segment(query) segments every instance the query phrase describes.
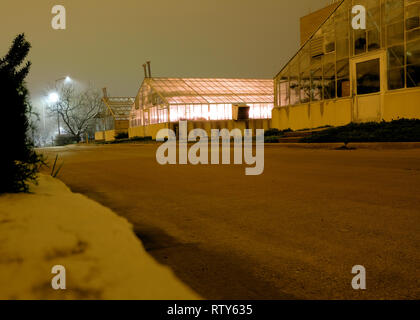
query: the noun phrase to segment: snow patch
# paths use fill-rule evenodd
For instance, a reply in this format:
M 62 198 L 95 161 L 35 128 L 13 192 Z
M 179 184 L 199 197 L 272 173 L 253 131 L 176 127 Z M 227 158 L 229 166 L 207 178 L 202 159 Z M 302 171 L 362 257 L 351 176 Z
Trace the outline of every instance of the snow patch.
M 79 194 L 72 193 L 67 186 L 58 180 L 46 175 L 39 175 L 39 185 L 31 188 L 32 194 L 8 194 L 0 196 L 0 299 L 199 299 L 198 295 L 180 282 L 168 268 L 159 264 L 148 255 L 133 231 L 130 223 L 107 208 Z M 66 269 L 67 290 L 54 290 L 51 286 L 51 280 L 54 276 L 51 272 L 53 265 L 63 265 Z

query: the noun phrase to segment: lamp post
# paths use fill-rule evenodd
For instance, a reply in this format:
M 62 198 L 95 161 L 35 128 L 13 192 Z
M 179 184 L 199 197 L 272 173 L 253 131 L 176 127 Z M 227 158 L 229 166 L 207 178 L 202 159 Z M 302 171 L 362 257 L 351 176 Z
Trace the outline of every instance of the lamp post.
M 48 101 L 53 104 L 56 104 L 59 100 L 60 98 L 57 92 L 51 92 L 48 97 Z M 60 136 L 60 131 L 59 114 L 57 109 L 57 117 L 58 129 L 58 133 Z
M 60 97 L 58 93 L 57 92 L 57 86 L 59 81 L 64 81 L 65 85 L 67 83 L 71 83 L 72 81 L 72 79 L 68 76 L 67 76 L 55 80 L 55 89 L 56 91 L 49 94 L 49 101 L 54 104 L 58 102 L 60 99 Z M 58 135 L 61 135 L 60 124 L 59 113 L 57 109 L 57 119 Z

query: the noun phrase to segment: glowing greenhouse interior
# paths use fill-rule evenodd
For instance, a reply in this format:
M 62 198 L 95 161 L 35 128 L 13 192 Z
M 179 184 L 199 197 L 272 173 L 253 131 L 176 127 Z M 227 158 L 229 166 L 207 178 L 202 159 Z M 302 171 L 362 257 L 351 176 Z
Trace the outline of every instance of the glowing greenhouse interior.
M 249 107 L 248 119 L 270 119 L 274 103 L 274 89 L 273 80 L 269 79 L 214 79 L 192 78 L 145 78 L 137 96 L 130 117 L 130 127 L 142 126 L 160 123 L 177 122 L 181 120 L 203 121 L 216 120 L 234 120 L 234 107 Z

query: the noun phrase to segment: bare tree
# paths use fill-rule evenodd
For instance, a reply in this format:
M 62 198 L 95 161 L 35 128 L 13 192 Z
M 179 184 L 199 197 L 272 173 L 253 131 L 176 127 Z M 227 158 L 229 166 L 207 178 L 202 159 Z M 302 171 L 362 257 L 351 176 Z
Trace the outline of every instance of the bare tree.
M 100 92 L 92 87 L 85 90 L 78 90 L 72 85 L 66 85 L 61 87 L 58 93 L 59 95 L 59 100 L 48 107 L 50 115 L 58 115 L 63 124 L 64 130 L 69 134 L 73 136 L 77 142 L 81 141 L 83 134 L 87 132 L 92 126 L 95 117 L 101 109 L 102 105 L 102 101 Z

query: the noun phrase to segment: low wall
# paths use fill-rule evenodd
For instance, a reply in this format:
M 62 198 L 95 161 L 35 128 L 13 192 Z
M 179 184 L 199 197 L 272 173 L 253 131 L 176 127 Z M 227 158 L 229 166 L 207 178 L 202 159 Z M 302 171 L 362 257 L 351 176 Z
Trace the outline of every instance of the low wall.
M 274 108 L 272 112 L 272 127 L 281 130 L 288 129 L 297 130 L 309 128 L 315 128 L 329 125 L 330 126 L 339 126 L 347 124 L 352 121 L 352 99 L 336 99 L 338 100 L 325 101 L 286 107 Z
M 382 111 L 382 116 L 383 120 L 388 121 L 395 120 L 399 118 L 416 119 L 420 119 L 420 89 L 414 88 L 416 89 L 408 89 L 392 91 L 385 93 L 384 105 Z
M 153 138 L 151 139 L 156 139 L 157 132 L 161 129 L 169 128 L 168 127 L 168 123 L 163 123 L 159 124 L 154 124 L 146 126 L 142 126 L 132 127 L 128 128 L 129 138 L 140 137 L 144 137 L 148 136 Z
M 255 136 L 255 129 L 261 129 L 268 130 L 271 126 L 271 119 L 253 119 L 245 121 L 226 120 L 206 121 L 187 121 L 188 128 L 188 132 L 196 128 L 200 128 L 205 130 L 210 137 L 211 135 L 211 129 L 227 129 L 231 130 L 237 128 L 241 130 L 242 132 L 246 129 L 252 129 Z M 154 139 L 156 139 L 157 132 L 162 129 L 174 129 L 177 123 L 164 123 L 160 124 L 155 124 L 146 126 L 130 127 L 129 130 L 129 138 L 137 137 L 141 137 L 150 136 Z
M 206 131 L 208 136 L 211 136 L 211 130 L 214 129 L 219 129 L 217 130 L 226 129 L 230 130 L 235 129 L 240 129 L 243 135 L 245 129 L 249 129 L 253 130 L 253 135 L 255 135 L 255 129 L 261 129 L 268 130 L 271 126 L 271 119 L 252 119 L 248 120 L 227 120 L 205 121 L 188 121 L 188 131 L 192 130 L 196 128 L 200 128 Z
M 95 133 L 95 141 L 101 141 L 105 140 L 105 132 L 103 131 L 98 131 L 96 132 Z
M 110 130 L 104 131 L 104 140 L 108 142 L 110 141 L 114 141 L 115 140 L 115 136 L 121 133 L 127 133 L 128 130 L 127 129 L 123 129 L 121 130 Z
M 131 127 L 128 129 L 129 137 L 129 138 L 140 137 L 144 137 L 144 127 L 142 126 L 137 126 L 135 127 Z
M 127 131 L 129 127 L 129 120 L 115 120 L 114 126 L 115 124 L 115 129 L 119 131 Z
M 340 126 L 345 125 L 355 120 L 353 116 L 353 99 L 348 98 L 339 99 L 285 107 L 274 108 L 272 112 L 272 127 L 282 130 L 287 129 L 297 130 L 309 128 L 316 128 L 329 125 L 332 126 Z M 381 99 L 376 101 L 382 101 L 380 108 L 378 107 L 379 116 L 373 118 L 365 110 L 360 110 L 356 113 L 363 116 L 356 121 L 371 121 L 375 118 L 378 120 L 392 121 L 400 118 L 415 119 L 420 119 L 420 88 L 415 88 L 411 89 L 404 89 L 386 92 Z M 363 108 L 362 104 L 359 108 Z
M 109 130 L 105 131 L 105 141 L 111 141 L 115 140 L 116 130 Z

